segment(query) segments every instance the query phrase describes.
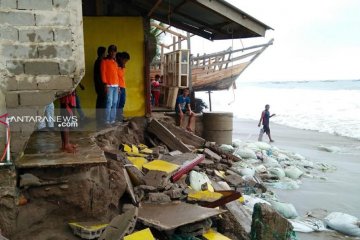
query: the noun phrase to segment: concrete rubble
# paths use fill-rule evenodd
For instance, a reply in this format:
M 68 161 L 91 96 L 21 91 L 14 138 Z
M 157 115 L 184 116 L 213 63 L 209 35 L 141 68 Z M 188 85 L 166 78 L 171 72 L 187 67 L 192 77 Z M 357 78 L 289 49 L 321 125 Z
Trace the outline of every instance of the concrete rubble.
M 273 147 L 265 143 L 245 143 L 237 141 L 233 146 L 219 145 L 209 142 L 182 129 L 154 119 L 147 123 L 141 119 L 133 119 L 129 123 L 97 132 L 92 138 L 104 152 L 107 161 L 107 165 L 90 166 L 79 169 L 63 169 L 60 174 L 53 170 L 26 170 L 20 176 L 20 189 L 27 201 L 20 209 L 18 222 L 23 229 L 33 227 L 39 228 L 47 226 L 43 223 L 39 224 L 40 219 L 55 213 L 58 204 L 68 207 L 67 215 L 60 216 L 58 221 L 105 222 L 109 223 L 99 239 L 132 239 L 143 234 L 151 236 L 155 239 L 189 239 L 185 237 L 211 239 L 204 236 L 222 235 L 225 239 L 268 239 L 269 231 L 261 226 L 270 226 L 283 239 L 290 239 L 295 234 L 288 220 L 283 217 L 284 212 L 277 212 L 271 205 L 281 204 L 275 194 L 267 187 L 279 184 L 286 186 L 300 184 L 298 178 L 305 174 L 310 175 L 310 170 L 317 167 L 300 156 Z M 42 209 L 29 227 L 21 216 Z M 183 143 L 184 135 L 188 139 L 194 136 L 194 140 L 186 140 L 198 144 L 193 146 Z M 15 239 L 21 239 L 22 235 L 15 235 Z M 173 133 L 170 129 L 177 129 Z M 73 239 L 67 235 L 67 239 Z

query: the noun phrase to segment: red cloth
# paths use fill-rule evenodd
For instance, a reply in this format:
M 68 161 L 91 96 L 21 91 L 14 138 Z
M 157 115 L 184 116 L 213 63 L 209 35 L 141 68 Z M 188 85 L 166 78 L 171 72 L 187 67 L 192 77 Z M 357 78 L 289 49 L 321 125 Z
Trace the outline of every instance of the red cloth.
M 154 102 L 155 106 L 159 106 L 160 91 L 152 91 L 152 95 L 154 96 Z
M 76 99 L 75 92 L 73 92 L 61 98 L 60 99 L 60 104 L 65 107 L 69 114 L 73 115 L 72 108 L 75 107 L 76 107 Z

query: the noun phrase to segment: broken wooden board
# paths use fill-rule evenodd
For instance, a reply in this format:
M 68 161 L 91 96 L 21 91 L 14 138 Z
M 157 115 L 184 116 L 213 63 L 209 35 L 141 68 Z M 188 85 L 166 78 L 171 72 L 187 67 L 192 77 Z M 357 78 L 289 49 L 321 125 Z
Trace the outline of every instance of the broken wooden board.
M 184 143 L 190 145 L 194 146 L 196 148 L 200 148 L 205 144 L 206 140 L 180 127 L 174 125 L 170 123 L 164 122 L 166 121 L 161 121 L 161 125 L 162 124 L 168 129 L 178 138 Z
M 244 230 L 247 234 L 249 234 L 251 230 L 251 226 L 252 216 L 250 215 L 239 201 L 234 201 L 230 202 L 225 205 L 226 207 L 234 217 L 239 224 Z M 214 188 L 216 191 L 227 190 L 232 190 L 226 182 L 218 182 L 217 184 L 213 183 Z
M 161 231 L 167 230 L 171 230 L 184 225 L 191 223 L 197 222 L 222 213 L 226 211 L 208 208 L 201 207 L 196 205 L 180 202 L 170 202 L 172 203 L 160 204 L 154 204 L 146 203 L 141 205 L 139 209 L 139 219 L 146 225 L 152 227 Z
M 171 179 L 174 183 L 175 182 L 180 179 L 183 175 L 189 172 L 197 165 L 206 158 L 204 157 L 206 156 L 199 154 L 196 158 L 181 166 L 181 168 L 175 173 L 173 175 Z
M 156 136 L 165 144 L 172 150 L 178 150 L 182 152 L 191 152 L 191 149 L 189 148 L 178 138 L 168 129 L 156 119 L 153 119 L 150 123 L 148 127 L 148 131 L 152 133 Z

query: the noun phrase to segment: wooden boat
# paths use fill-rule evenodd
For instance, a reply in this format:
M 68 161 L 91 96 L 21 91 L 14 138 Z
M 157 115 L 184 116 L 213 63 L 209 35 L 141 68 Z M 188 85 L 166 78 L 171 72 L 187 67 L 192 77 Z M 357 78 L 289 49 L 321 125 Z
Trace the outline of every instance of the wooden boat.
M 264 52 L 267 47 L 273 44 L 273 38 L 268 43 L 235 50 L 230 48 L 224 51 L 208 54 L 193 56 L 190 58 L 191 74 L 191 81 L 190 85 L 194 91 L 212 91 L 229 89 L 232 86 L 234 86 L 236 80 L 241 74 L 260 54 Z M 151 77 L 153 77 L 157 74 L 161 75 L 161 66 L 159 61 L 152 64 L 151 73 Z

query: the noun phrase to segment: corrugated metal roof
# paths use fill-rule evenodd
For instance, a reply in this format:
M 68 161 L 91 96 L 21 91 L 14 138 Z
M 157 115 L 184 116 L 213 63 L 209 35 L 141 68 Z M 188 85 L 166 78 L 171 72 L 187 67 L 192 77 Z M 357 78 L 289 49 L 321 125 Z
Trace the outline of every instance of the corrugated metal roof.
M 223 0 L 138 0 L 131 0 L 132 4 L 137 7 L 141 13 L 155 19 L 170 25 L 203 37 L 212 40 L 239 38 L 245 38 L 265 36 L 265 31 L 272 28 L 270 27 Z

